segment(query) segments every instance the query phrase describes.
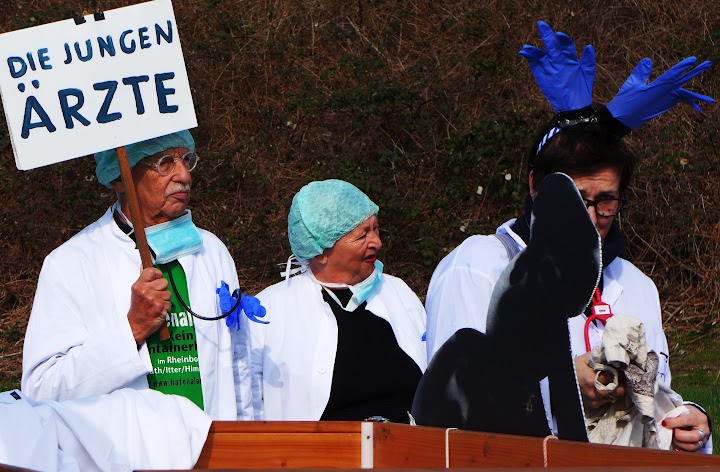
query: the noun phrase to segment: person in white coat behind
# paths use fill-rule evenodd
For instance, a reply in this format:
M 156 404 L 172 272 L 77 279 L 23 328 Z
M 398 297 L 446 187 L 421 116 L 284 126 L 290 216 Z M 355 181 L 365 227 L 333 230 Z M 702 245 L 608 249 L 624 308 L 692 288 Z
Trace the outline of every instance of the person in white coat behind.
M 288 219 L 288 233 L 293 256 L 301 263 L 291 279 L 289 265 L 286 279 L 265 289 L 257 296 L 266 308 L 268 324 L 250 325 L 253 398 L 253 418 L 257 420 L 362 420 L 372 417 L 381 417 L 396 422 L 407 422 L 415 390 L 427 364 L 424 339 L 426 316 L 421 301 L 401 279 L 382 273 L 383 266 L 377 258 L 382 245 L 377 219 L 378 207 L 362 192 L 351 184 L 338 180 L 310 182 L 294 196 Z
M 592 91 L 595 74 L 594 49 L 587 45 L 579 62 L 572 39 L 560 32 L 554 33 L 546 23 L 539 21 L 538 26 L 546 50 L 527 45 L 520 52 L 527 60 L 539 86 L 557 114 L 541 130 L 527 151 L 529 194 L 526 200 L 524 214 L 501 225 L 494 235 L 471 236 L 444 258 L 433 273 L 426 299 L 428 318 L 427 346 L 429 360 L 455 332 L 462 328 L 472 328 L 485 333 L 490 298 L 500 275 L 517 253 L 525 249 L 529 240 L 533 200 L 543 179 L 549 174 L 561 172 L 571 177 L 580 193 L 602 241 L 602 273 L 596 294 L 586 312 L 568 320 L 571 346 L 579 388 L 584 404 L 594 409 L 612 404 L 627 394 L 625 382 L 616 383 L 615 389 L 598 389 L 594 378 L 603 378 L 588 365 L 591 349 L 601 344 L 605 324 L 598 320 L 592 321 L 592 313 L 613 313 L 637 318 L 644 326 L 647 346 L 660 357 L 656 380 L 669 391 L 671 380 L 668 343 L 664 333 L 658 292 L 654 282 L 630 262 L 620 257 L 625 245 L 625 237 L 615 219 L 626 203 L 627 190 L 634 173 L 637 160 L 623 139 L 627 133 L 668 110 L 681 101 L 700 109 L 696 102 L 715 102 L 712 98 L 683 89 L 684 84 L 711 65 L 706 61 L 691 70 L 697 58 L 687 58 L 648 84 L 652 62 L 648 59 L 642 59 L 615 98 L 602 108 L 592 104 Z M 687 404 L 687 414 L 662 421 L 662 427 L 672 431 L 672 446 L 678 450 L 710 452 L 712 448 L 710 419 L 697 405 Z M 548 383 L 546 379 L 540 384 L 549 427 L 554 431 L 553 410 Z

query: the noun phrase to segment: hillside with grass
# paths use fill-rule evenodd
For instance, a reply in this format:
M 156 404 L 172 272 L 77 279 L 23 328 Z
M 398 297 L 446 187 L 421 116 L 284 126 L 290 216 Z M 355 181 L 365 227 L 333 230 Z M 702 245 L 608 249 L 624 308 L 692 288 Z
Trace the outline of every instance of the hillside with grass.
M 573 37 L 579 49 L 593 43 L 598 61 L 594 98 L 603 104 L 611 99 L 642 57 L 654 60 L 653 78 L 687 56 L 720 63 L 720 3 L 692 0 L 553 1 L 415 1 L 175 0 L 174 6 L 199 122 L 194 132 L 201 161 L 194 174 L 192 208 L 195 222 L 223 239 L 234 256 L 243 289 L 251 294 L 278 280 L 279 267 L 290 254 L 285 221 L 293 193 L 310 180 L 337 178 L 353 182 L 379 204 L 386 272 L 402 277 L 423 298 L 435 265 L 469 234 L 488 233 L 520 211 L 527 186 L 527 164 L 522 157 L 538 126 L 553 115 L 518 51 L 524 43 L 542 47 L 535 25 L 540 19 Z M 638 175 L 630 187 L 628 208 L 618 219 L 629 241 L 624 255 L 657 283 L 670 345 L 675 387 L 688 397 L 718 411 L 718 315 L 720 276 L 720 106 L 707 104 L 700 115 L 684 104 L 641 128 L 626 139 L 642 161 Z M 82 158 L 26 172 L 17 171 L 5 125 L 0 128 L 0 280 L 0 386 L 3 390 L 19 386 L 23 338 L 42 261 L 49 252 L 100 216 L 115 197 L 95 180 L 93 158 Z M 2 0 L 0 33 L 136 3 L 131 1 Z M 717 64 L 688 84 L 687 89 L 720 98 L 720 77 Z

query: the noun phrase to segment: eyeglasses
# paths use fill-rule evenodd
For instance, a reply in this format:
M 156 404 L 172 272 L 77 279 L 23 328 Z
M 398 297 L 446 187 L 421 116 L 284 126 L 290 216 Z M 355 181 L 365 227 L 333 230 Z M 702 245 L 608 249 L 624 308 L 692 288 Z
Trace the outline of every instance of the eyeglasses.
M 193 152 L 188 152 L 181 156 L 164 155 L 152 163 L 142 160 L 138 163 L 151 167 L 162 176 L 170 175 L 175 170 L 176 164 L 180 160 L 187 169 L 189 173 L 196 167 L 199 160 L 199 156 Z
M 623 209 L 627 202 L 627 199 L 623 198 L 611 198 L 599 200 L 593 200 L 582 198 L 587 208 L 594 207 L 596 212 L 599 216 L 608 217 L 615 216 Z

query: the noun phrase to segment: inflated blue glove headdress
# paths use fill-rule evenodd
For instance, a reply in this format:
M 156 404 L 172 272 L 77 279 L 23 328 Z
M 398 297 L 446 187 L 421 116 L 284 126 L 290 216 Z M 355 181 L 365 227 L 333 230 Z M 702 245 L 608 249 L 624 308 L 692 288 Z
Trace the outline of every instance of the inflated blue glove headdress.
M 592 91 L 595 75 L 595 54 L 591 44 L 585 47 L 582 57 L 578 60 L 573 39 L 560 32 L 555 33 L 545 22 L 539 21 L 538 29 L 546 51 L 526 44 L 519 52 L 527 61 L 536 80 L 544 95 L 556 112 L 557 124 L 541 140 L 536 151 L 536 155 L 548 141 L 565 127 L 586 123 L 603 123 L 614 133 L 621 137 L 681 102 L 687 103 L 700 113 L 698 102 L 714 103 L 715 99 L 681 88 L 684 84 L 708 68 L 712 63 L 706 60 L 692 69 L 697 59 L 691 56 L 681 61 L 655 80 L 648 83 L 653 63 L 648 57 L 641 60 L 613 99 L 604 107 L 597 110 L 592 109 Z

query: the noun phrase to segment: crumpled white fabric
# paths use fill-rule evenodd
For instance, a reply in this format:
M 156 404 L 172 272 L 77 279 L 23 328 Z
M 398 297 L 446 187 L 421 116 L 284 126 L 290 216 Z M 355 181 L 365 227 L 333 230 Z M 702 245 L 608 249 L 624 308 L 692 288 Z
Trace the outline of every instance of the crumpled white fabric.
M 18 391 L 0 392 L 0 463 L 25 468 L 47 471 L 132 471 L 138 469 L 189 469 L 194 466 L 204 445 L 211 422 L 210 417 L 185 397 L 167 395 L 151 390 L 121 389 L 108 394 L 61 402 L 32 400 Z
M 680 396 L 665 385 L 657 382 L 658 355 L 653 351 L 648 351 L 645 339 L 645 328 L 639 320 L 628 316 L 614 315 L 606 323 L 601 344 L 593 349 L 588 364 L 596 371 L 607 371 L 613 373 L 613 381 L 604 386 L 598 379 L 599 372 L 596 376 L 595 387 L 602 391 L 612 391 L 618 386 L 618 371 L 624 372 L 627 382 L 627 394 L 617 401 L 595 409 L 585 404 L 586 422 L 590 442 L 617 445 L 644 447 L 666 450 L 672 449 L 672 430 L 662 427 L 661 423 L 664 419 L 689 413 Z

